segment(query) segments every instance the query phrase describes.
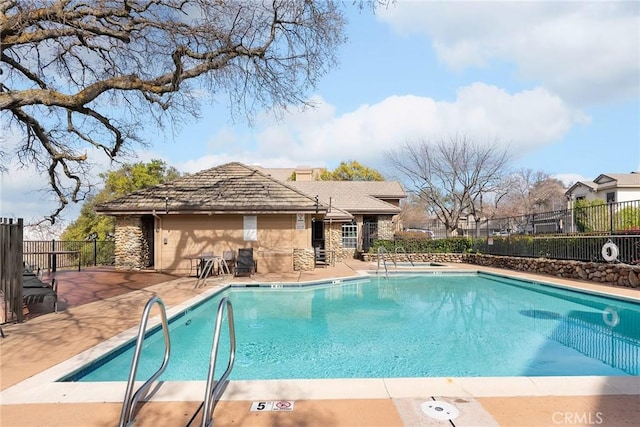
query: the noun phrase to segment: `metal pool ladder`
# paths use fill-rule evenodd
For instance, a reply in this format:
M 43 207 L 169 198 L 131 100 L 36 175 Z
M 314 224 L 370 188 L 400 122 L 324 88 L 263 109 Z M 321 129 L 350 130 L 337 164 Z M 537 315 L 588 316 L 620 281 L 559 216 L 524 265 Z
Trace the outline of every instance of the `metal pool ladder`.
M 386 250 L 384 247 L 380 246 L 379 248 L 378 246 L 377 265 L 376 274 L 378 274 L 378 271 L 380 267 L 380 263 L 381 259 L 384 267 L 385 273 L 385 275 L 388 280 L 388 271 L 387 267 L 385 253 L 386 255 Z
M 165 305 L 159 297 L 153 296 L 147 303 L 143 312 L 142 316 L 123 404 L 119 427 L 127 427 L 132 425 L 136 407 L 141 398 L 145 396 L 152 383 L 164 372 L 169 361 L 171 347 Z M 209 369 L 204 399 L 189 424 L 204 406 L 201 427 L 207 427 L 213 425 L 213 410 L 227 379 L 231 372 L 235 360 L 236 346 L 232 304 L 227 297 L 223 297 L 219 304 L 217 312 L 212 349 L 209 365 Z M 133 389 L 140 356 L 145 336 L 150 311 L 155 302 L 160 306 L 161 322 L 164 335 L 165 350 L 162 366 L 133 394 Z M 222 321 L 225 307 L 227 311 L 227 315 L 229 326 L 230 350 L 229 362 L 227 368 L 219 380 L 215 382 L 213 378 L 215 371 Z
M 138 334 L 133 358 L 122 409 L 119 426 L 124 427 L 131 425 L 138 401 L 146 394 L 151 385 L 164 371 L 169 361 L 171 347 L 170 342 L 168 325 L 165 306 L 159 297 L 155 296 L 150 298 L 145 307 L 142 316 Z M 148 322 L 150 310 L 156 302 L 160 307 L 161 320 L 164 337 L 165 349 L 163 361 L 159 369 L 133 394 L 133 389 L 140 356 L 146 332 L 146 327 Z
M 219 304 L 217 312 L 214 335 L 210 360 L 204 400 L 196 412 L 196 415 L 203 408 L 201 427 L 208 427 L 213 425 L 213 414 L 216 403 L 226 385 L 226 381 L 232 370 L 235 359 L 236 350 L 236 346 L 232 304 L 227 297 L 223 297 Z M 228 321 L 230 345 L 230 352 L 229 361 L 226 369 L 218 381 L 214 381 L 214 376 L 218 352 L 218 348 L 220 337 L 221 325 L 223 318 L 225 308 L 226 308 Z
M 404 253 L 404 254 L 410 263 L 413 268 L 415 266 L 411 258 L 404 248 L 405 247 L 399 246 L 395 248 L 395 251 L 396 255 L 400 253 L 400 252 Z M 394 264 L 397 268 L 396 262 L 394 257 Z

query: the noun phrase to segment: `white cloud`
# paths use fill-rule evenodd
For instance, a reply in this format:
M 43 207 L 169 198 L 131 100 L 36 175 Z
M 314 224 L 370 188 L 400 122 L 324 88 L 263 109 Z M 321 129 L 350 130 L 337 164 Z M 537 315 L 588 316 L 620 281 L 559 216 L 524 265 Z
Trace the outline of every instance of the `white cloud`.
M 640 2 L 607 2 L 411 2 L 401 1 L 391 7 L 379 10 L 377 17 L 401 33 L 425 34 L 430 37 L 439 59 L 453 69 L 463 69 L 469 67 L 487 67 L 493 60 L 514 62 L 522 78 L 542 83 L 543 87 L 558 94 L 567 101 L 582 106 L 637 97 L 640 92 Z
M 237 133 L 230 129 L 221 129 L 208 140 L 208 155 L 182 163 L 164 159 L 182 172 L 195 172 L 236 160 L 251 165 L 257 164 L 267 167 L 291 167 L 305 165 L 333 167 L 340 161 L 354 159 L 370 165 L 382 160 L 386 152 L 398 144 L 413 140 L 444 137 L 457 133 L 462 133 L 478 140 L 498 140 L 509 144 L 517 154 L 559 140 L 577 123 L 584 123 L 589 119 L 571 109 L 557 96 L 542 88 L 510 93 L 500 88 L 482 83 L 475 83 L 459 89 L 455 101 L 443 101 L 411 95 L 389 97 L 376 104 L 359 106 L 356 110 L 336 116 L 336 109 L 321 98 L 315 98 L 317 108 L 291 112 L 284 115 L 280 121 L 270 120 L 268 115 L 260 116 L 252 145 L 247 143 L 249 135 L 245 129 Z M 26 217 L 25 211 L 44 215 L 54 207 L 56 201 L 33 195 L 32 191 L 45 185 L 46 180 L 30 170 L 19 170 L 12 164 L 10 176 L 3 177 L 3 212 Z M 109 167 L 104 155 L 89 153 L 93 162 L 105 162 L 96 166 L 92 176 Z M 137 160 L 144 161 L 163 157 L 151 151 L 137 151 Z M 67 218 L 75 218 L 67 213 Z
M 410 95 L 389 97 L 377 104 L 361 106 L 354 111 L 338 116 L 334 115 L 335 109 L 320 99 L 316 100 L 319 109 L 294 112 L 282 118 L 280 122 L 262 122 L 256 134 L 257 148 L 255 153 L 239 153 L 244 159 L 254 157 L 260 164 L 276 158 L 279 166 L 307 164 L 326 165 L 349 159 L 356 159 L 365 163 L 379 159 L 389 149 L 408 140 L 446 137 L 460 132 L 480 140 L 498 140 L 511 145 L 518 154 L 562 138 L 576 123 L 587 123 L 589 118 L 570 108 L 557 96 L 541 88 L 537 88 L 512 94 L 502 89 L 482 83 L 476 83 L 458 89 L 457 98 L 452 102 L 437 101 L 431 98 Z
M 561 173 L 552 175 L 552 177 L 561 181 L 567 188 L 579 181 L 591 181 L 593 179 L 588 179 L 579 174 L 571 173 Z

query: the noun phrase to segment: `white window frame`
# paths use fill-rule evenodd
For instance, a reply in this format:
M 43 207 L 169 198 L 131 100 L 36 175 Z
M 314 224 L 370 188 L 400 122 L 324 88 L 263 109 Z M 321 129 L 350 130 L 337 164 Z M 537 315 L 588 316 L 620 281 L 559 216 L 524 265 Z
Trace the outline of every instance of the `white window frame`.
M 356 223 L 346 223 L 342 225 L 342 232 L 341 236 L 342 240 L 342 247 L 346 249 L 357 249 L 358 243 L 358 227 Z
M 253 215 L 247 215 L 243 217 L 243 241 L 257 241 L 257 216 Z

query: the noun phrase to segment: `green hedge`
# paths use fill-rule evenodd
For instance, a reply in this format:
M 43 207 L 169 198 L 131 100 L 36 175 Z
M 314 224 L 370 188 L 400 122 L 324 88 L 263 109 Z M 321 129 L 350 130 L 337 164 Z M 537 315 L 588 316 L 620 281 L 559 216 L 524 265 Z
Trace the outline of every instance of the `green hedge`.
M 473 244 L 475 239 L 460 237 L 437 239 L 408 239 L 386 240 L 375 240 L 369 250 L 370 253 L 377 253 L 379 247 L 384 247 L 387 252 L 391 253 L 395 252 L 397 247 L 402 247 L 407 253 L 461 253 L 473 251 Z
M 512 235 L 510 236 L 492 236 L 492 245 L 489 246 L 487 237 L 477 238 L 456 237 L 439 239 L 421 238 L 397 238 L 393 240 L 375 240 L 368 252 L 376 255 L 379 247 L 384 247 L 388 253 L 394 253 L 397 247 L 401 247 L 408 253 L 475 253 L 491 255 L 511 256 L 602 262 L 601 250 L 603 245 L 611 239 L 619 248 L 619 256 L 623 262 L 640 263 L 640 236 L 594 236 L 586 238 L 582 236 L 572 236 L 560 237 L 556 236 L 542 237 L 535 237 L 528 235 Z

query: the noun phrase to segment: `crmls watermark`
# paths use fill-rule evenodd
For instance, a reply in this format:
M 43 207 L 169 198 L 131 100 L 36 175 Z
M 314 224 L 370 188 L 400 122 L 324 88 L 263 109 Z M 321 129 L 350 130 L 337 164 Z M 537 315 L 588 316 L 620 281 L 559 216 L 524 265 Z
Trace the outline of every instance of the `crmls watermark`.
M 585 412 L 581 413 L 575 412 L 554 412 L 552 415 L 552 420 L 554 424 L 559 425 L 599 425 L 604 422 L 603 413 L 601 412 Z

